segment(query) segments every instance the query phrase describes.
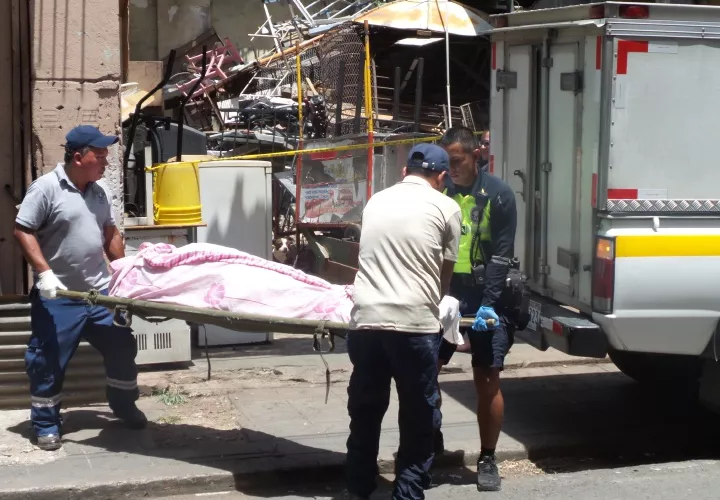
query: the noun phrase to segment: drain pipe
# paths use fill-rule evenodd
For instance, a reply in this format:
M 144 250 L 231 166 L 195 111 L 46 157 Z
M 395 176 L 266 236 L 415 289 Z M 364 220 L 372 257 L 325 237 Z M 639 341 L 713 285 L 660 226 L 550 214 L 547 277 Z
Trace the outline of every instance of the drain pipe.
M 548 30 L 542 48 L 540 86 L 541 90 L 540 101 L 540 115 L 541 119 L 539 144 L 540 148 L 540 198 L 541 202 L 539 266 L 542 288 L 546 290 L 549 275 L 548 254 L 548 225 L 549 177 L 552 167 L 549 154 L 549 133 L 550 119 L 549 115 L 550 81 L 550 70 L 552 66 L 552 59 L 550 55 L 551 39 L 556 37 L 557 33 L 553 30 Z

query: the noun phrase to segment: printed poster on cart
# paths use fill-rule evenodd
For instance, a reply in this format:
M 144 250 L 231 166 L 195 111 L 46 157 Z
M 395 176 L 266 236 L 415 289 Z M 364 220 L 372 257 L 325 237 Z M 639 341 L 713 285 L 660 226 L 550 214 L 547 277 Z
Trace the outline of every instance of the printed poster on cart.
M 362 150 L 347 152 L 328 151 L 303 156 L 302 175 L 303 179 L 300 196 L 300 214 L 299 221 L 303 223 L 331 224 L 354 223 L 360 222 L 363 209 L 367 200 L 367 153 Z
M 356 183 L 345 183 L 304 185 L 301 190 L 300 209 L 300 221 L 306 223 L 343 223 L 360 222 L 362 210 L 367 200 L 367 181 L 360 181 Z

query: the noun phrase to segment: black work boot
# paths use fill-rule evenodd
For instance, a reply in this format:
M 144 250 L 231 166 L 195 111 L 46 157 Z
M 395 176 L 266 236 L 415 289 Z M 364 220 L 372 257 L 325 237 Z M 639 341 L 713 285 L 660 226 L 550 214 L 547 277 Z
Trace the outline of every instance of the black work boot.
M 60 449 L 62 446 L 61 437 L 57 434 L 47 434 L 49 435 L 36 436 L 36 444 L 41 450 L 48 451 L 52 451 Z
M 133 404 L 133 405 L 126 407 L 117 409 L 113 409 L 114 416 L 122 420 L 127 427 L 134 430 L 139 430 L 143 429 L 147 426 L 148 422 L 147 418 L 144 413 Z
M 496 459 L 494 455 L 483 455 L 478 460 L 477 466 L 478 470 L 477 477 L 477 487 L 478 491 L 501 491 L 501 480 L 496 462 Z

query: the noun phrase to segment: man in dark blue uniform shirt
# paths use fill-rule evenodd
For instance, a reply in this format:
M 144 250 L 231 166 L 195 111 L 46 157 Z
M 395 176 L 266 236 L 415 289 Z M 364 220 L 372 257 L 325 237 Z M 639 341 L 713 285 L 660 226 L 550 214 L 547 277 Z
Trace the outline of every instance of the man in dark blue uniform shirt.
M 515 197 L 511 188 L 504 181 L 477 167 L 482 154 L 475 134 L 467 127 L 454 127 L 447 130 L 439 144 L 446 149 L 450 157 L 450 175 L 452 183 L 445 192 L 461 206 L 462 220 L 462 233 L 458 257 L 451 283 L 450 294 L 460 301 L 460 311 L 463 316 L 475 316 L 476 320 L 472 330 L 468 332 L 471 348 L 474 380 L 478 399 L 477 412 L 481 442 L 481 455 L 478 461 L 478 489 L 482 491 L 498 491 L 501 483 L 495 459 L 495 449 L 503 422 L 504 402 L 499 383 L 505 357 L 513 342 L 514 327 L 505 316 L 507 305 L 501 299 L 513 258 L 517 217 Z M 439 354 L 440 362 L 447 364 L 456 347 L 444 341 Z M 494 319 L 494 325 L 487 324 L 489 319 Z

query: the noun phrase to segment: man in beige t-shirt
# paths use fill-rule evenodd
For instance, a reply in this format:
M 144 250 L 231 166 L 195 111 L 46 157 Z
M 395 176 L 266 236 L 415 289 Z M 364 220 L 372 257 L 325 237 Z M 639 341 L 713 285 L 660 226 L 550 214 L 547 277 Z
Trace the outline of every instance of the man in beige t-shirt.
M 395 379 L 400 404 L 399 419 L 401 441 L 396 463 L 396 478 L 392 499 L 397 500 L 424 499 L 424 489 L 430 485 L 430 469 L 434 455 L 434 429 L 439 426 L 437 375 L 438 350 L 440 339 L 439 303 L 448 290 L 458 250 L 461 230 L 461 217 L 459 204 L 442 194 L 450 159 L 442 147 L 421 143 L 410 150 L 403 181 L 373 196 L 368 202 L 363 213 L 359 255 L 359 268 L 355 281 L 355 293 L 347 344 L 349 356 L 354 367 L 349 386 L 350 436 L 347 443 L 347 486 L 350 499 L 368 498 L 375 488 L 376 466 L 382 420 L 389 404 L 391 380 Z

